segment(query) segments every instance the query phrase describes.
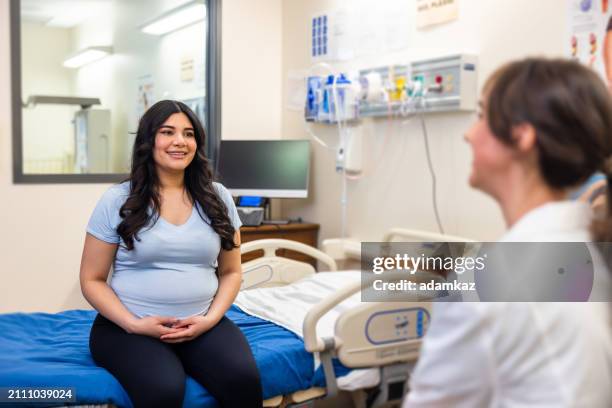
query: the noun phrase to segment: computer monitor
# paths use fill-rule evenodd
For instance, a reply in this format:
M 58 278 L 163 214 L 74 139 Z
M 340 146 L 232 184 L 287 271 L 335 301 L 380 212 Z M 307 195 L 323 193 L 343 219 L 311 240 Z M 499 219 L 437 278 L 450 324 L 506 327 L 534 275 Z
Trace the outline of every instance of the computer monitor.
M 217 169 L 217 177 L 222 184 L 229 189 L 234 196 L 260 196 L 272 198 L 306 198 L 308 194 L 309 168 L 310 162 L 310 145 L 308 140 L 223 140 L 220 145 L 219 159 Z

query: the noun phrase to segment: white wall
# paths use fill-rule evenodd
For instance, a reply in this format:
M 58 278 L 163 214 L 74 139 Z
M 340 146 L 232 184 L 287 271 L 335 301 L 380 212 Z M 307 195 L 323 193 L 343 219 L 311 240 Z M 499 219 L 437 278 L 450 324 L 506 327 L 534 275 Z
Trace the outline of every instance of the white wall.
M 222 44 L 223 61 L 222 74 L 222 131 L 224 139 L 281 139 L 281 120 L 282 70 L 282 10 L 288 2 L 279 0 L 224 0 L 222 4 Z
M 70 308 L 86 307 L 78 285 L 78 273 L 86 223 L 95 204 L 108 185 L 103 184 L 55 185 L 12 185 L 12 172 L 9 22 L 9 0 L 0 0 L 0 198 L 0 297 L 0 313 L 15 311 L 41 311 L 54 312 Z M 224 0 L 223 9 L 224 42 L 222 47 L 223 63 L 223 129 L 225 134 L 266 138 L 279 137 L 281 86 L 280 82 L 281 0 Z M 257 73 L 260 79 L 250 82 L 250 73 Z M 262 44 L 259 51 L 253 49 L 255 44 Z
M 384 55 L 371 55 L 346 63 L 336 64 L 335 68 L 342 70 L 373 67 L 385 64 L 402 63 L 425 56 L 464 51 L 477 52 L 480 62 L 479 87 L 494 69 L 508 60 L 533 55 L 563 55 L 566 24 L 566 4 L 558 0 L 461 0 L 458 21 L 421 31 L 416 30 L 414 11 L 405 22 L 410 28 L 409 49 Z M 363 239 L 378 240 L 387 229 L 396 226 L 437 231 L 431 203 L 431 181 L 426 163 L 423 136 L 417 120 L 404 124 L 400 121 L 365 120 L 363 127 L 366 176 L 358 181 L 348 181 L 347 235 Z M 471 114 L 431 114 L 427 119 L 432 156 L 438 181 L 438 205 L 446 232 L 482 240 L 493 240 L 504 231 L 501 214 L 492 200 L 468 187 L 467 180 L 471 163 L 471 154 L 463 139 L 463 134 L 475 117 Z M 334 172 L 334 156 L 314 142 L 314 161 L 310 197 L 306 200 L 284 200 L 283 215 L 289 217 L 301 217 L 321 224 L 321 239 L 341 235 L 340 208 L 341 177 Z M 292 71 L 308 69 L 312 64 L 309 54 L 310 18 L 322 12 L 332 11 L 344 6 L 356 7 L 359 2 L 346 0 L 291 0 L 283 4 L 283 79 Z M 282 125 L 284 137 L 307 138 L 303 122 L 303 114 L 286 108 L 287 98 L 284 94 Z M 335 128 L 319 125 L 314 130 L 327 140 L 334 140 Z M 362 2 L 372 7 L 372 2 Z

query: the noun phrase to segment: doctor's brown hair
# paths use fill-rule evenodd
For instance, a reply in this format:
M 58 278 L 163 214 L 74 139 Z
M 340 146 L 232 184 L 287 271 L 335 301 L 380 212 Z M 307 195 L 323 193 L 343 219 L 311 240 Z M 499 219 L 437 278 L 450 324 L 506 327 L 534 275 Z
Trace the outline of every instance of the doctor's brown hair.
M 535 129 L 539 168 L 546 183 L 554 189 L 565 189 L 576 187 L 587 180 L 594 172 L 601 171 L 607 176 L 607 218 L 595 220 L 592 227 L 593 241 L 612 241 L 612 167 L 612 100 L 605 84 L 595 72 L 575 61 L 559 59 L 531 58 L 506 64 L 492 75 L 485 86 L 488 97 L 486 105 L 488 123 L 493 134 L 506 145 L 513 145 L 512 131 L 515 126 L 528 123 Z

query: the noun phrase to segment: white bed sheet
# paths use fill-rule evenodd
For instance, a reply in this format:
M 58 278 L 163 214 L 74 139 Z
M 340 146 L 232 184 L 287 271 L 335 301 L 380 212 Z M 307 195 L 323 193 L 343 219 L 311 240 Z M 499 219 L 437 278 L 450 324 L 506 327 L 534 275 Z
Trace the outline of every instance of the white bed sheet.
M 317 303 L 336 292 L 341 288 L 359 281 L 361 277 L 361 272 L 357 270 L 346 271 L 328 272 L 317 273 L 285 286 L 266 288 L 258 288 L 240 292 L 234 303 L 246 313 L 274 323 L 289 330 L 303 338 L 303 322 L 308 311 Z M 377 368 L 369 369 L 355 369 L 345 376 L 338 378 L 338 385 L 340 389 L 349 391 L 376 386 L 380 381 L 380 374 Z M 328 312 L 320 319 L 317 325 L 317 337 L 333 337 L 335 323 L 341 313 L 352 308 L 361 303 L 359 291 L 356 294 L 346 299 Z M 315 355 L 315 369 L 321 363 Z

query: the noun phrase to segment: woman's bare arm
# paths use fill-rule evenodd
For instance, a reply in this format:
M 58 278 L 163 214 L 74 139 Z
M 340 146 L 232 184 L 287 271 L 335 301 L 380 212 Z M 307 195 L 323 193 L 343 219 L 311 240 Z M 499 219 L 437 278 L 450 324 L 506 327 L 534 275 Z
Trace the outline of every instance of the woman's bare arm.
M 110 244 L 96 238 L 90 234 L 86 234 L 85 243 L 82 256 L 80 271 L 80 279 L 81 291 L 88 302 L 101 314 L 128 332 L 132 332 L 132 328 L 136 318 L 121 302 L 114 292 L 107 283 L 107 279 L 117 250 L 118 244 Z
M 240 289 L 242 278 L 241 257 L 240 248 L 235 248 L 231 250 L 221 250 L 218 258 L 219 286 L 216 294 L 207 314 L 211 318 L 216 322 L 222 318 L 230 307 L 235 299 Z M 234 237 L 234 241 L 239 247 L 240 243 L 240 232 L 236 231 Z

